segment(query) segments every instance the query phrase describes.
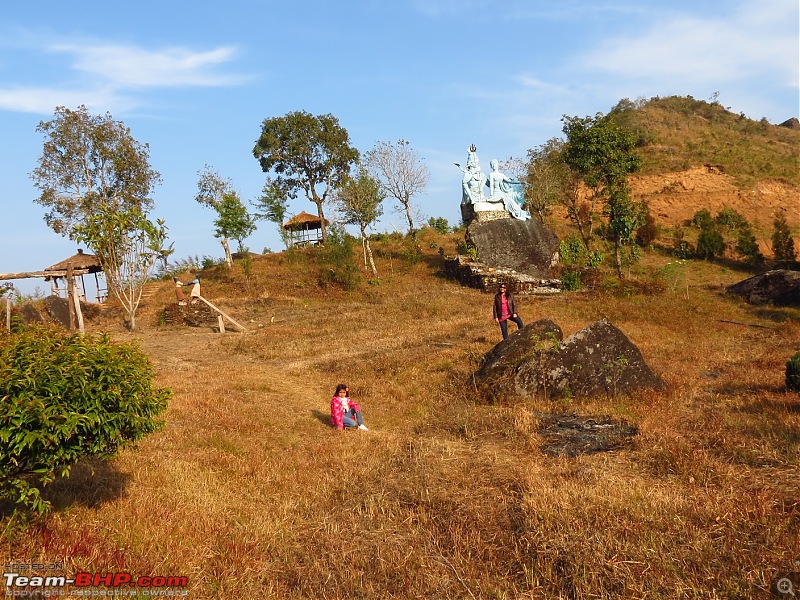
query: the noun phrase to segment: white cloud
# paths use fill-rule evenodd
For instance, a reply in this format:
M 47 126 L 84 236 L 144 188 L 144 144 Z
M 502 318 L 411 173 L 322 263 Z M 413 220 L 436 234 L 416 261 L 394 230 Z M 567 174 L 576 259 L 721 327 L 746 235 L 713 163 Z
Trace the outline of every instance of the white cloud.
M 73 108 L 83 104 L 92 111 L 102 111 L 123 112 L 137 106 L 136 102 L 131 99 L 117 94 L 110 90 L 98 89 L 64 89 L 41 87 L 13 87 L 0 90 L 0 109 L 16 112 L 39 114 L 51 114 L 56 106 L 62 106 Z
M 221 86 L 237 85 L 247 79 L 241 76 L 214 73 L 213 67 L 229 62 L 235 57 L 236 51 L 230 47 L 224 47 L 202 52 L 197 52 L 182 48 L 171 48 L 155 51 L 130 46 L 61 44 L 52 47 L 53 51 L 73 54 L 76 58 L 73 68 L 97 76 L 114 85 L 127 88 L 148 87 Z
M 738 82 L 760 74 L 769 73 L 790 85 L 797 82 L 797 31 L 786 27 L 789 16 L 784 9 L 789 4 L 784 0 L 774 0 L 766 6 L 760 4 L 756 13 L 749 3 L 739 12 L 706 19 L 684 17 L 676 15 L 648 28 L 640 34 L 611 39 L 591 50 L 591 54 L 583 59 L 583 66 L 588 70 L 647 81 L 659 81 L 681 85 L 690 85 L 708 81 L 719 82 Z

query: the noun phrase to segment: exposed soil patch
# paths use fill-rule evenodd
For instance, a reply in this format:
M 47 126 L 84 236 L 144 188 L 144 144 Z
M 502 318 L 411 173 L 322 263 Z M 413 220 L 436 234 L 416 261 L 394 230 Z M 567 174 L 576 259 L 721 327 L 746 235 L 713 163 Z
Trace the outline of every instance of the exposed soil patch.
M 591 417 L 572 414 L 556 414 L 534 413 L 542 424 L 538 433 L 545 439 L 540 450 L 551 456 L 563 456 L 574 457 L 580 455 L 615 450 L 625 447 L 639 431 L 635 426 L 623 421 L 616 421 L 608 417 Z

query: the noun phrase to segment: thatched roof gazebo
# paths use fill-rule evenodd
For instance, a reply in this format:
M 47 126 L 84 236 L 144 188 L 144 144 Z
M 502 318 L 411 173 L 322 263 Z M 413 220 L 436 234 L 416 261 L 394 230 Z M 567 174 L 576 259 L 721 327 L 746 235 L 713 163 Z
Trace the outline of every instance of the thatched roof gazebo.
M 312 215 L 303 211 L 299 213 L 282 225 L 283 229 L 289 233 L 290 241 L 296 246 L 317 245 L 322 242 L 322 218 Z M 325 226 L 329 225 L 329 221 L 325 218 L 324 222 Z
M 86 288 L 83 278 L 84 274 L 94 274 L 97 292 L 96 302 L 104 302 L 106 295 L 106 290 L 102 288 L 98 276 L 103 270 L 99 260 L 95 255 L 85 253 L 79 248 L 76 254 L 44 269 L 44 273 L 57 272 L 57 275 L 46 275 L 44 279 L 50 282 L 52 295 L 60 296 L 62 291 L 66 293 L 66 284 L 63 288 L 59 287 L 59 279 L 64 278 L 63 273 L 71 269 L 75 274 L 75 282 L 82 300 L 86 302 Z

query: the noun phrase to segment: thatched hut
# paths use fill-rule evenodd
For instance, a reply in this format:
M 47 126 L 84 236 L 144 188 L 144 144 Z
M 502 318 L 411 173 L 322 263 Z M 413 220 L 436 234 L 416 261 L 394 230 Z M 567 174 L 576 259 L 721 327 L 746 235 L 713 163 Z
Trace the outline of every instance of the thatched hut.
M 303 211 L 296 215 L 281 226 L 289 233 L 290 240 L 294 246 L 319 245 L 322 241 L 322 218 L 312 215 Z M 329 221 L 325 219 L 325 226 L 329 225 Z
M 60 274 L 71 268 L 75 272 L 74 279 L 81 300 L 87 302 L 84 274 L 94 274 L 96 289 L 96 302 L 104 302 L 108 291 L 101 285 L 99 274 L 103 272 L 99 259 L 94 255 L 85 253 L 80 247 L 76 254 L 53 265 L 44 269 L 44 272 L 60 272 L 55 276 L 46 276 L 44 280 L 50 282 L 52 294 L 57 296 L 66 295 L 67 291 L 66 279 Z M 60 279 L 64 279 L 63 288 L 59 284 Z

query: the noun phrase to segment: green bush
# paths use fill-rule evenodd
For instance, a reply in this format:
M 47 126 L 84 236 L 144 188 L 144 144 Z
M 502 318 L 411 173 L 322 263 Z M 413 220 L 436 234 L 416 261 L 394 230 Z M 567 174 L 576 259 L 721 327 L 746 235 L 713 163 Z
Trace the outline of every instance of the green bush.
M 348 291 L 356 289 L 361 281 L 361 274 L 354 255 L 354 250 L 357 242 L 356 238 L 347 234 L 343 226 L 334 223 L 329 229 L 325 245 L 320 250 L 320 261 L 324 269 L 321 280 L 323 286 L 330 284 L 337 285 Z
M 793 391 L 800 392 L 800 351 L 791 357 L 791 359 L 786 364 L 786 369 L 785 380 L 787 389 Z
M 164 426 L 159 418 L 172 394 L 169 388 L 153 388 L 153 369 L 147 358 L 134 343 L 116 344 L 106 334 L 98 337 L 69 334 L 51 327 L 30 326 L 13 333 L 0 332 L 0 496 L 42 513 L 50 505 L 41 497 L 39 488 L 68 473 L 73 465 L 85 457 L 112 458 L 121 448 Z
M 697 244 L 697 252 L 700 257 L 706 259 L 712 259 L 723 255 L 726 247 L 724 239 L 722 235 L 715 225 L 712 223 L 704 226 L 699 234 Z

